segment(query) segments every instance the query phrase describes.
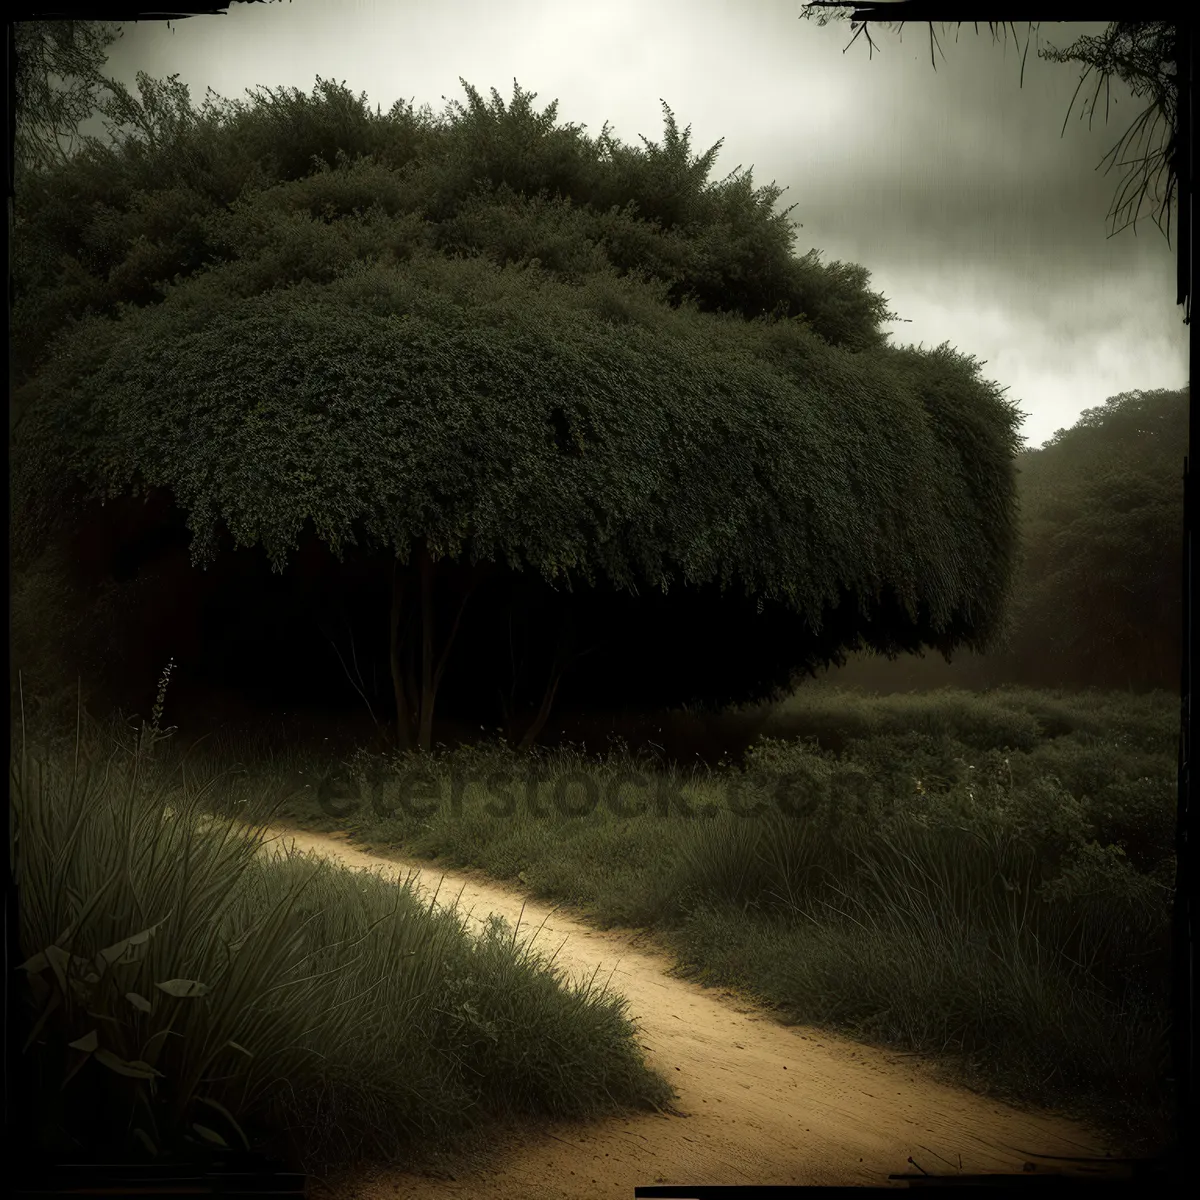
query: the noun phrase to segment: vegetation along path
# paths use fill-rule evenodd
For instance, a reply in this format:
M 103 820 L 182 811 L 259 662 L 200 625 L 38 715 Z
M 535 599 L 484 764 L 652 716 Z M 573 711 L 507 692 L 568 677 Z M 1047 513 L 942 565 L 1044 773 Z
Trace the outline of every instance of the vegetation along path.
M 537 930 L 535 944 L 570 975 L 604 982 L 627 998 L 651 1064 L 676 1083 L 679 1114 L 640 1114 L 587 1125 L 554 1125 L 468 1170 L 423 1176 L 379 1166 L 336 1184 L 336 1195 L 364 1200 L 476 1196 L 513 1198 L 631 1196 L 635 1186 L 656 1183 L 849 1185 L 886 1183 L 890 1173 L 968 1174 L 1059 1169 L 1053 1158 L 1103 1156 L 1098 1137 L 1062 1117 L 1032 1115 L 934 1080 L 922 1063 L 806 1027 L 784 1027 L 748 1003 L 671 975 L 672 962 L 631 931 L 599 931 L 474 872 L 451 872 L 367 853 L 348 843 L 345 836 L 276 829 L 268 836 L 356 869 L 368 869 L 401 878 L 411 873 L 418 887 L 469 913 L 469 928 L 478 929 L 493 912 L 521 930 Z

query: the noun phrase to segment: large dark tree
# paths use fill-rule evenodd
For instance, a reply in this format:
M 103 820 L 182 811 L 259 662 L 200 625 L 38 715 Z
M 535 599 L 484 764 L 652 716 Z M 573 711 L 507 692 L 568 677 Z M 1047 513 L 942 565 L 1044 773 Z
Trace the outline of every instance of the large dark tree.
M 989 654 L 957 656 L 952 666 L 936 660 L 856 661 L 837 677 L 861 686 L 907 689 L 938 686 L 993 687 L 1006 684 L 1058 688 L 1174 689 L 1179 671 L 1183 480 L 1178 450 L 1187 438 L 1189 390 L 1158 390 L 1122 393 L 1083 413 L 1073 426 L 1058 431 L 1043 447 L 1025 451 L 1017 457 L 1021 544 L 1006 635 Z
M 540 729 L 568 665 L 628 699 L 725 701 L 761 698 L 862 644 L 884 653 L 986 646 L 1003 613 L 1016 539 L 1013 462 L 1019 413 L 957 352 L 889 348 L 879 325 L 890 315 L 862 269 L 793 255 L 794 227 L 773 206 L 780 193 L 739 173 L 713 186 L 706 179 L 715 148 L 697 159 L 668 109 L 663 143 L 634 150 L 536 112 L 526 92 L 487 103 L 472 89 L 440 119 L 399 104 L 385 117 L 334 84 L 184 112 L 184 89 L 138 81 L 165 135 L 89 145 L 67 169 L 44 173 L 17 199 L 27 216 L 15 249 L 21 412 L 13 461 L 17 550 L 27 561 L 64 532 L 95 548 L 137 495 L 168 498 L 185 522 L 196 564 L 236 563 L 257 546 L 274 569 L 337 582 L 343 556 L 375 595 L 402 743 L 429 746 L 434 706 L 457 639 L 474 638 L 458 677 L 522 712 L 527 743 Z M 511 618 L 537 611 L 530 652 L 517 653 Z

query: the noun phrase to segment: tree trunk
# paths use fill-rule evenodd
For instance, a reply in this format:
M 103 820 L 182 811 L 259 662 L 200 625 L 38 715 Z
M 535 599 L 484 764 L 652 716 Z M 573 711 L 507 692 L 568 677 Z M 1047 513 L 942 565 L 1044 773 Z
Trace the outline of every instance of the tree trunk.
M 518 748 L 522 751 L 528 751 L 534 744 L 541 733 L 547 721 L 551 711 L 555 695 L 565 667 L 559 668 L 557 664 L 547 685 L 541 705 L 532 723 L 521 739 Z
M 526 625 L 522 625 L 523 637 L 519 662 L 514 641 L 513 621 L 514 603 L 510 594 L 508 609 L 508 640 L 510 656 L 510 684 L 507 696 L 501 688 L 499 694 L 503 731 L 507 741 L 513 744 L 518 743 L 519 715 L 520 707 L 518 696 L 524 681 L 527 661 L 528 639 Z
M 423 541 L 416 548 L 414 566 L 420 594 L 419 604 L 404 605 L 408 592 L 408 571 L 401 572 L 397 561 L 393 566 L 390 649 L 390 663 L 397 718 L 397 741 L 400 748 L 430 750 L 432 741 L 432 724 L 436 698 L 451 648 L 455 640 L 464 610 L 477 581 L 469 580 L 440 655 L 435 662 L 434 594 L 435 566 Z
M 390 634 L 390 667 L 397 714 L 397 745 L 401 750 L 412 749 L 412 714 L 401 655 L 406 639 L 402 638 L 401 623 L 406 582 L 399 570 L 398 562 L 393 562 Z
M 612 639 L 605 639 L 583 651 L 574 651 L 574 627 L 568 615 L 561 624 L 557 651 L 540 707 L 532 723 L 520 740 L 519 749 L 530 750 L 542 732 L 550 714 L 559 684 L 567 671 L 584 657 L 602 648 Z
M 559 684 L 565 672 L 579 656 L 571 653 L 573 642 L 573 626 L 569 615 L 564 614 L 560 627 L 555 655 L 540 707 L 532 723 L 520 740 L 519 749 L 523 751 L 529 750 L 540 735 L 548 719 Z
M 421 589 L 421 643 L 421 682 L 419 708 L 420 715 L 418 745 L 421 750 L 426 752 L 430 749 L 432 733 L 433 693 L 433 670 L 434 624 L 433 601 L 434 565 L 429 554 L 427 544 L 422 540 L 418 551 Z

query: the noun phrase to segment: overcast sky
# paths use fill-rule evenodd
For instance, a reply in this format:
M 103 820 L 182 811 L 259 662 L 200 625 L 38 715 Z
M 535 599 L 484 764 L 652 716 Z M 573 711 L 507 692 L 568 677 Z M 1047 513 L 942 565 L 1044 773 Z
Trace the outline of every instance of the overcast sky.
M 1022 431 L 1034 446 L 1113 394 L 1135 389 L 1180 388 L 1188 381 L 1187 337 L 1176 295 L 1174 228 L 1170 245 L 1148 217 L 1110 240 L 1106 220 L 1118 177 L 1094 168 L 1141 109 L 1127 93 L 1114 87 L 1115 107 L 1105 123 L 1103 93 L 1090 131 L 1077 106 L 1060 137 L 1080 69 L 1041 61 L 1031 49 L 1020 87 L 1020 53 L 967 26 L 940 34 L 945 55 L 933 70 L 926 26 L 874 31 L 874 55 L 861 37 L 849 50 L 850 25 L 799 20 L 801 0 L 287 0 L 263 5 L 232 5 L 228 14 L 126 24 L 111 52 L 107 73 L 134 89 L 138 70 L 160 79 L 178 72 L 198 107 L 208 88 L 232 100 L 256 85 L 313 88 L 317 76 L 342 81 L 386 110 L 399 98 L 442 111 L 445 99 L 464 99 L 459 79 L 510 98 L 514 77 L 544 105 L 557 98 L 559 119 L 598 132 L 606 120 L 624 143 L 662 139 L 661 98 L 671 106 L 681 127 L 691 124 L 695 154 L 725 139 L 712 178 L 752 165 L 756 184 L 777 182 L 800 225 L 795 250 L 863 264 L 902 321 L 889 326 L 897 343 L 951 344 L 979 359 L 1028 416 Z M 1104 25 L 1042 23 L 1041 43 L 1063 46 Z

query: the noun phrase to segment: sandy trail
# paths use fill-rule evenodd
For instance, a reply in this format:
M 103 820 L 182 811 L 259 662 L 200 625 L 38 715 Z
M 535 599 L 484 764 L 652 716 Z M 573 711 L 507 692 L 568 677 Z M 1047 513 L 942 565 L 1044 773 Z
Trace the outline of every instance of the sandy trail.
M 669 975 L 671 961 L 627 931 L 598 931 L 474 872 L 447 872 L 414 862 L 379 857 L 349 845 L 344 836 L 279 830 L 272 834 L 285 844 L 393 878 L 419 872 L 418 886 L 451 903 L 461 891 L 460 907 L 477 927 L 493 911 L 515 924 L 524 903 L 523 931 L 545 924 L 535 944 L 573 976 L 597 976 L 626 997 L 649 1062 L 677 1085 L 681 1115 L 640 1114 L 587 1124 L 557 1124 L 455 1177 L 435 1177 L 377 1168 L 336 1190 L 337 1200 L 384 1200 L 385 1196 L 429 1200 L 467 1196 L 529 1200 L 631 1196 L 638 1184 L 707 1184 L 887 1185 L 889 1174 L 928 1172 L 935 1175 L 1021 1172 L 1029 1162 L 1041 1173 L 1063 1167 L 1040 1156 L 1102 1156 L 1106 1150 L 1096 1135 L 1063 1118 L 1029 1114 L 934 1080 L 920 1063 L 809 1028 L 782 1026 L 742 1000 Z

